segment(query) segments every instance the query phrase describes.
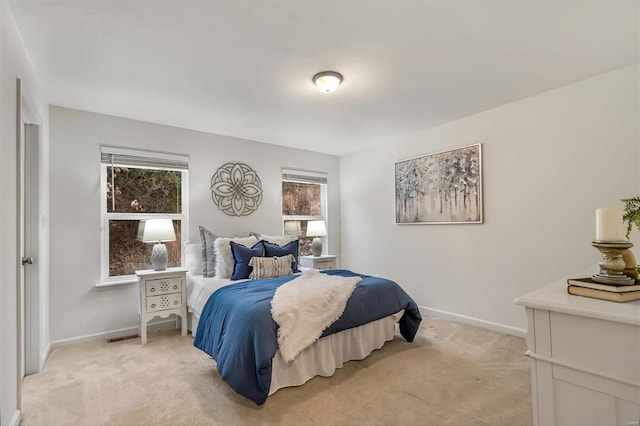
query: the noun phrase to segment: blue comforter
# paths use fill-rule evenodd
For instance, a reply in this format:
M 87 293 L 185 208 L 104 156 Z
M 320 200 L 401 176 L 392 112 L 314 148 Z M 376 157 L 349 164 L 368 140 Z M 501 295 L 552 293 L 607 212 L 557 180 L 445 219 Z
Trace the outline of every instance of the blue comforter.
M 269 393 L 272 369 L 271 362 L 277 350 L 277 325 L 271 317 L 271 300 L 277 287 L 296 278 L 296 275 L 275 278 L 247 281 L 223 287 L 214 292 L 208 300 L 201 314 L 193 345 L 204 351 L 217 361 L 217 369 L 222 378 L 229 383 L 234 390 L 262 406 Z M 404 309 L 405 313 L 399 323 L 401 335 L 409 342 L 413 341 L 422 318 L 415 302 L 394 282 L 386 279 L 357 274 L 347 270 L 331 270 L 323 273 L 348 277 L 358 276 L 363 277 L 351 296 L 341 317 L 324 331 L 323 336 L 332 334 L 386 317 Z

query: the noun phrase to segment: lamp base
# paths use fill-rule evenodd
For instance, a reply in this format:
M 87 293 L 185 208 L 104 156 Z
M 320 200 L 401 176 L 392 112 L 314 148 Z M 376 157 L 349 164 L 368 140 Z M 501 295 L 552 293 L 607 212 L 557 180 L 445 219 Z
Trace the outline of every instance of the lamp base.
M 322 242 L 320 238 L 319 237 L 315 237 L 312 241 L 312 254 L 314 257 L 318 257 L 322 255 Z
M 151 257 L 151 261 L 153 269 L 157 271 L 161 271 L 167 269 L 168 257 L 168 253 L 165 244 L 158 243 L 153 246 Z

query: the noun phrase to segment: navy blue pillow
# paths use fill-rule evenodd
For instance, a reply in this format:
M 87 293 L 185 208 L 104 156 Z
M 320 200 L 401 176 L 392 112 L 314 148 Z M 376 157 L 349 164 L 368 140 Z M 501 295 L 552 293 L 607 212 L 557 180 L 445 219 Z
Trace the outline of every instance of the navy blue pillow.
M 299 241 L 295 240 L 290 242 L 284 246 L 281 246 L 277 244 L 268 242 L 263 240 L 265 252 L 264 257 L 271 257 L 278 256 L 276 257 L 285 256 L 291 253 L 294 257 L 294 261 L 292 263 L 292 272 L 299 272 L 297 260 L 298 262 Z
M 241 244 L 230 241 L 230 246 L 235 263 L 234 270 L 230 280 L 248 279 L 253 269 L 253 267 L 249 265 L 251 258 L 256 257 L 263 257 L 264 251 L 264 247 L 261 241 L 254 245 L 253 247 L 249 248 Z

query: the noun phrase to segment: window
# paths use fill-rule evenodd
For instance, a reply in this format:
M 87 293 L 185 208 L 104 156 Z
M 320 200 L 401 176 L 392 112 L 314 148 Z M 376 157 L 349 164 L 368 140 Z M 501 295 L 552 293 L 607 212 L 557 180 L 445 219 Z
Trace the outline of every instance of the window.
M 306 237 L 307 221 L 324 219 L 328 229 L 327 216 L 327 175 L 322 173 L 282 169 L 282 207 L 283 229 L 285 235 L 299 235 L 299 251 L 301 255 L 310 255 L 312 237 Z M 326 246 L 326 241 L 323 241 L 323 246 Z M 323 240 L 327 238 L 322 236 Z
M 134 274 L 136 270 L 151 268 L 151 256 L 152 244 L 142 243 L 141 223 L 148 219 L 157 218 L 169 218 L 173 220 L 177 241 L 166 243 L 169 256 L 168 267 L 181 266 L 181 240 L 187 237 L 188 227 L 187 211 L 188 201 L 188 157 L 108 147 L 101 147 L 101 175 L 102 257 L 102 280 L 127 277 Z

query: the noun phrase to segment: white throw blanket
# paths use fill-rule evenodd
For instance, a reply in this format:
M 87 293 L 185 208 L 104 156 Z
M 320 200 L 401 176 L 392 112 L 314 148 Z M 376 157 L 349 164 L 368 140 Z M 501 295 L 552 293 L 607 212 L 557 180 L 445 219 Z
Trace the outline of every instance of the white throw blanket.
M 279 326 L 277 339 L 282 358 L 287 362 L 291 361 L 303 350 L 319 338 L 324 330 L 341 316 L 348 300 L 361 278 L 355 277 L 332 276 L 323 274 L 316 270 L 310 270 L 299 277 L 277 288 L 271 302 L 271 311 L 273 319 Z

